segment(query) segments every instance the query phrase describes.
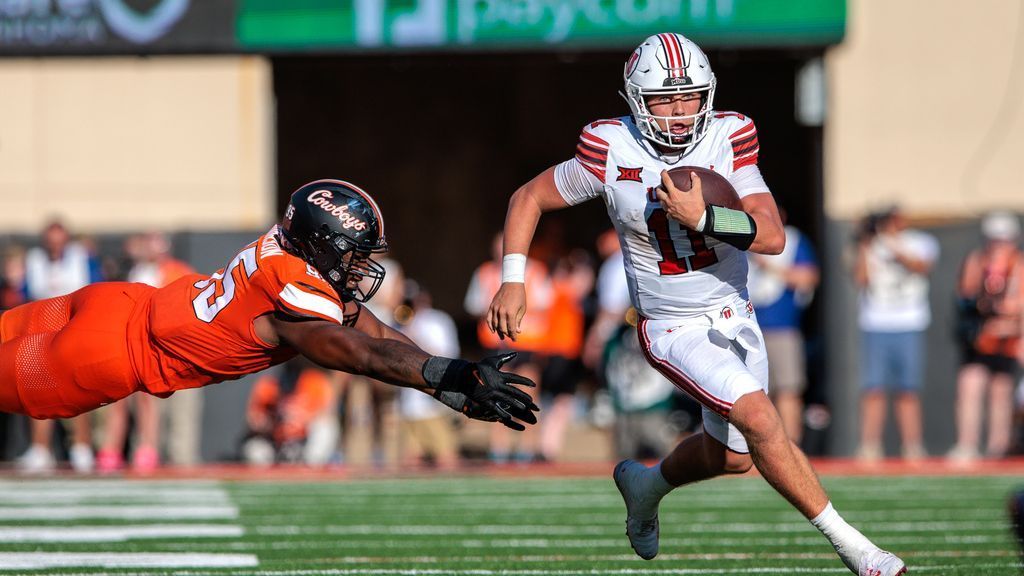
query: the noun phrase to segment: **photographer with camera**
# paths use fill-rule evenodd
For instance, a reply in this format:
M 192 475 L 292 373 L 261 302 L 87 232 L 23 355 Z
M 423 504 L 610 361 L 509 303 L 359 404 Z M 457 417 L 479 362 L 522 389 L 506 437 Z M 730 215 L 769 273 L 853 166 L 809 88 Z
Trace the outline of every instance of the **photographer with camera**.
M 959 373 L 956 412 L 958 440 L 948 457 L 957 462 L 970 462 L 978 457 L 986 388 L 988 388 L 988 430 L 985 453 L 989 457 L 1001 457 L 1008 451 L 1013 427 L 1013 390 L 1020 368 L 1022 313 L 1024 302 L 1024 262 L 1017 244 L 1020 236 L 1020 226 L 1017 216 L 1008 212 L 993 212 L 984 217 L 981 226 L 986 245 L 969 253 L 962 267 L 958 286 L 959 336 L 964 349 L 964 362 Z
M 857 456 L 864 461 L 875 461 L 883 457 L 882 440 L 886 411 L 886 390 L 895 393 L 895 410 L 901 438 L 903 458 L 915 460 L 924 457 L 919 393 L 924 373 L 925 332 L 932 319 L 928 300 L 929 282 L 928 275 L 939 253 L 939 246 L 934 237 L 921 231 L 909 229 L 902 213 L 896 207 L 866 216 L 857 239 L 858 245 L 854 276 L 860 291 L 859 323 L 862 335 L 861 341 L 863 389 L 861 408 L 861 438 Z

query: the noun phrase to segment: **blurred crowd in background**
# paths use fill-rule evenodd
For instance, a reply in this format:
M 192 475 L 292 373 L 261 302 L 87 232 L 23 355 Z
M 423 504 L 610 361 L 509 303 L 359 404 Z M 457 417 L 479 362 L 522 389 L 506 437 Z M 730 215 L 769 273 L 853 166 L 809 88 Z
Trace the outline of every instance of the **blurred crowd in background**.
M 491 260 L 481 263 L 467 281 L 463 310 L 434 309 L 429 288 L 404 274 L 400 261 L 385 259 L 386 283 L 367 306 L 383 321 L 400 330 L 433 355 L 476 357 L 513 349 L 519 354 L 509 368 L 535 380 L 542 410 L 540 424 L 524 433 L 470 422 L 420 392 L 323 370 L 300 358 L 257 376 L 248 397 L 244 428 L 231 459 L 258 467 L 289 463 L 323 466 L 351 464 L 352 437 L 364 438 L 370 465 L 450 469 L 476 463 L 508 464 L 570 461 L 604 443 L 603 452 L 615 457 L 653 458 L 665 455 L 681 437 L 700 429 L 700 407 L 648 365 L 639 346 L 617 235 L 610 230 L 598 237 L 592 249 L 545 249 L 542 242 L 527 267 L 528 313 L 517 341 L 500 340 L 480 321 L 501 281 L 501 235 L 494 235 Z M 928 293 L 936 291 L 957 309 L 956 324 L 947 328 L 962 350 L 962 366 L 957 378 L 956 443 L 943 456 L 958 464 L 1024 452 L 1024 384 L 1021 380 L 1024 274 L 1019 216 L 1008 212 L 992 212 L 981 219 L 981 242 L 962 263 L 944 262 L 935 237 L 911 227 L 897 207 L 866 215 L 849 243 L 848 278 L 859 291 L 861 401 L 858 458 L 869 463 L 885 457 L 882 438 L 890 401 L 899 432 L 902 459 L 925 459 L 920 394 L 929 357 L 924 335 L 932 320 Z M 26 472 L 46 473 L 65 466 L 84 473 L 151 472 L 162 466 L 192 466 L 200 463 L 202 390 L 187 390 L 165 399 L 140 394 L 61 424 L 3 414 L 3 459 Z M 816 247 L 802 231 L 787 225 L 786 251 L 776 256 L 749 254 L 749 290 L 769 354 L 771 392 L 790 437 L 812 455 L 825 455 L 830 406 L 820 369 L 823 357 L 815 294 L 821 279 Z M 37 242 L 2 247 L 0 309 L 64 294 L 96 281 L 125 280 L 162 286 L 194 270 L 175 258 L 168 235 L 158 231 L 127 235 L 118 250 L 99 250 L 94 239 L 75 235 L 57 220 L 44 227 Z M 957 286 L 930 286 L 929 275 L 935 265 L 961 266 Z

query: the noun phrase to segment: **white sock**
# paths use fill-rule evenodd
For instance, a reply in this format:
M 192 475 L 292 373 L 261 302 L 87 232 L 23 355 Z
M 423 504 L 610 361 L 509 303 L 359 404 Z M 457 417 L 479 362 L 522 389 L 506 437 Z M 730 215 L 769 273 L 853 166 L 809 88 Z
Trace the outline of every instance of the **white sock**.
M 833 546 L 848 568 L 857 573 L 860 558 L 864 552 L 875 547 L 865 536 L 846 522 L 834 509 L 830 501 L 823 511 L 810 522 L 821 531 Z

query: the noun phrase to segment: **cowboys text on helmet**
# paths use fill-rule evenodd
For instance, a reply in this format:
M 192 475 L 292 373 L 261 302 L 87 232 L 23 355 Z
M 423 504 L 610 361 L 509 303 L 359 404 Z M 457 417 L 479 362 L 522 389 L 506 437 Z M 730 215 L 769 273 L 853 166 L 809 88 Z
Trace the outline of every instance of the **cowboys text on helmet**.
M 338 205 L 331 202 L 334 196 L 332 192 L 328 190 L 317 190 L 308 196 L 307 201 L 338 218 L 341 223 L 343 229 L 353 229 L 358 231 L 362 231 L 366 229 L 368 225 L 366 221 L 359 218 L 351 213 L 347 204 Z

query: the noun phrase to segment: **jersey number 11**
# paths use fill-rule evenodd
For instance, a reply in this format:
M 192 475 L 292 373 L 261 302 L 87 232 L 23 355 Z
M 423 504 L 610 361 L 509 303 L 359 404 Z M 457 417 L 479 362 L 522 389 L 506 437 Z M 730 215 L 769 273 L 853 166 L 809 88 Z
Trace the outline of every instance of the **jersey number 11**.
M 649 230 L 654 236 L 663 259 L 658 262 L 660 274 L 664 276 L 681 274 L 702 269 L 718 262 L 718 257 L 714 250 L 707 247 L 704 235 L 695 231 L 684 228 L 677 222 L 669 218 L 663 209 L 655 208 L 647 221 Z M 671 227 L 676 227 L 680 232 L 685 231 L 693 254 L 681 255 L 677 253 L 673 240 Z

